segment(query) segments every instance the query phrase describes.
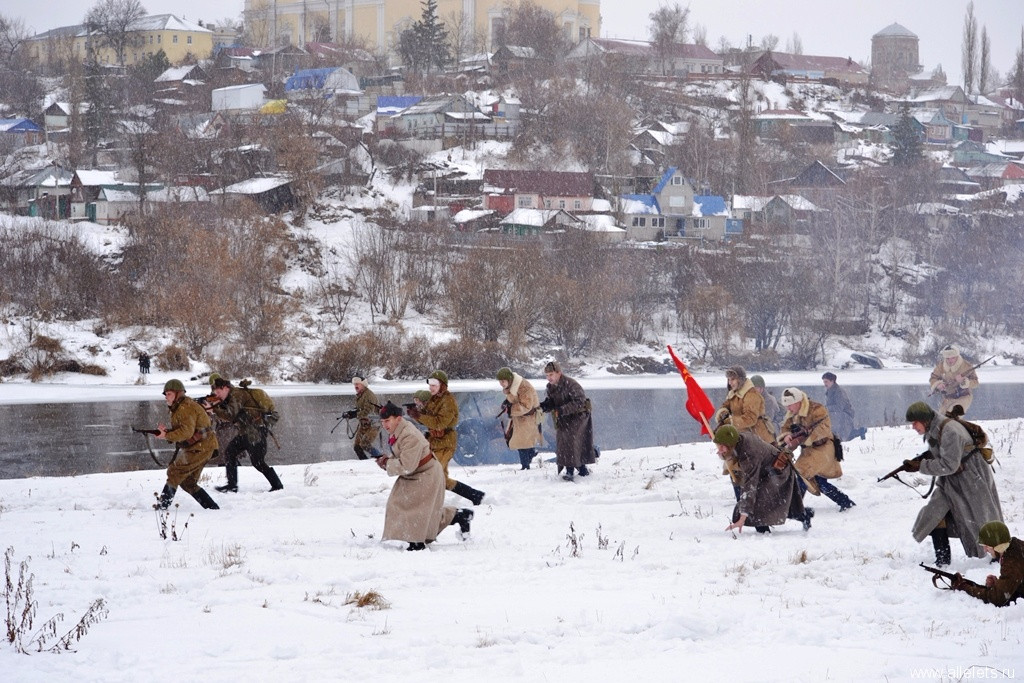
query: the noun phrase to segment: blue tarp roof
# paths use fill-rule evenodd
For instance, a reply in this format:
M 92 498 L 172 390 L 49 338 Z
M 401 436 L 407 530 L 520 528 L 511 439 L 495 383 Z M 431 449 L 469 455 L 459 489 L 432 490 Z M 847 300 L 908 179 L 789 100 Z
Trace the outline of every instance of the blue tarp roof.
M 677 172 L 677 167 L 672 166 L 668 168 L 651 193 L 655 195 L 659 194 L 672 177 Z
M 0 132 L 14 132 L 41 131 L 42 129 L 29 119 L 25 118 L 13 118 L 9 119 L 0 119 Z
M 418 103 L 424 98 L 421 96 L 386 96 L 380 95 L 377 99 L 377 109 L 405 109 Z
M 309 89 L 322 89 L 328 76 L 335 71 L 337 67 L 328 67 L 326 68 L 298 70 L 286 80 L 285 91 Z

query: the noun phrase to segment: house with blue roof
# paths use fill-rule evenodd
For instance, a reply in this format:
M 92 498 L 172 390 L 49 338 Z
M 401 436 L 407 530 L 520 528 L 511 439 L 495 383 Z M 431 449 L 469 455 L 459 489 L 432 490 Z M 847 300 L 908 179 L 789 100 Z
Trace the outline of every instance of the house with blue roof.
M 690 216 L 678 218 L 675 223 L 676 231 L 668 233 L 668 238 L 673 241 L 687 239 L 713 240 L 720 241 L 742 235 L 743 229 L 743 221 L 732 217 L 724 198 L 716 195 L 695 195 L 693 199 L 693 204 Z
M 8 149 L 15 149 L 31 145 L 41 144 L 45 142 L 45 134 L 42 129 L 28 118 L 6 118 L 0 120 L 0 145 Z
M 622 195 L 619 199 L 619 210 L 623 217 L 623 222 L 627 230 L 627 239 L 638 241 L 648 241 L 661 239 L 676 232 L 682 226 L 680 222 L 691 214 L 695 192 L 693 181 L 685 176 L 677 167 L 669 167 L 662 175 L 650 193 Z

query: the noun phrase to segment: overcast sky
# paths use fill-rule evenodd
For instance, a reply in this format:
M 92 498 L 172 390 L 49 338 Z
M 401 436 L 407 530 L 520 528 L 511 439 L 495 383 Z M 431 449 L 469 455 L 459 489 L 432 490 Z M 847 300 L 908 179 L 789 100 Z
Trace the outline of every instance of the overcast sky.
M 969 0 L 691 0 L 678 3 L 691 8 L 691 23 L 705 26 L 709 45 L 715 50 L 722 35 L 733 45 L 743 45 L 749 35 L 756 44 L 769 32 L 780 37 L 779 49 L 784 49 L 795 33 L 799 35 L 804 53 L 851 57 L 859 61 L 870 61 L 871 35 L 896 21 L 920 36 L 920 58 L 929 73 L 940 62 L 951 83 L 959 83 L 963 18 Z M 1010 71 L 1024 24 L 1024 0 L 975 0 L 975 14 L 980 25 L 987 28 L 991 45 L 991 63 L 1002 76 Z M 36 32 L 80 22 L 95 0 L 60 0 L 51 3 L 38 0 L 3 0 L 0 12 L 8 16 L 20 17 Z M 649 15 L 666 1 L 662 0 L 602 0 L 603 36 L 644 39 L 649 35 Z M 150 14 L 171 13 L 195 21 L 201 19 L 208 22 L 240 17 L 245 0 L 143 0 L 143 5 Z

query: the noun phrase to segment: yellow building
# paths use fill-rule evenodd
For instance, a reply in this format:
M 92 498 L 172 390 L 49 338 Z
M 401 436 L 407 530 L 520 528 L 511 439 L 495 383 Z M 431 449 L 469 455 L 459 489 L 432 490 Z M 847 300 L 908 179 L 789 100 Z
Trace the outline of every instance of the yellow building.
M 255 47 L 269 47 L 288 43 L 302 47 L 308 42 L 322 42 L 358 39 L 364 40 L 370 49 L 393 49 L 400 34 L 422 16 L 422 0 L 245 0 L 245 24 L 250 39 Z M 451 34 L 461 35 L 464 45 L 482 45 L 484 49 L 493 50 L 493 37 L 500 28 L 503 9 L 509 4 L 509 0 L 437 0 L 437 17 L 445 23 Z M 531 0 L 538 6 L 552 12 L 572 42 L 600 34 L 600 0 Z
M 172 65 L 177 65 L 187 59 L 205 59 L 211 56 L 213 49 L 213 32 L 202 26 L 179 18 L 170 14 L 145 16 L 130 26 L 131 39 L 125 49 L 124 60 L 126 66 L 134 65 L 156 54 L 162 49 Z M 44 33 L 34 36 L 26 41 L 28 53 L 34 63 L 44 68 L 60 68 L 71 60 L 84 62 L 91 51 L 95 51 L 98 62 L 102 64 L 118 64 L 114 50 L 103 44 L 102 39 L 94 34 L 90 35 L 83 24 L 53 29 Z

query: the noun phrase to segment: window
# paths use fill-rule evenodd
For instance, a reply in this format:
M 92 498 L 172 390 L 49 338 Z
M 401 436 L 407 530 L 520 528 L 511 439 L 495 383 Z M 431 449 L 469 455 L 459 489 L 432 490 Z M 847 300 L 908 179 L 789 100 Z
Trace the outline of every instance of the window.
M 154 40 L 154 36 L 152 35 L 151 34 L 148 38 L 148 40 L 149 44 L 153 44 Z
M 551 209 L 551 200 L 549 199 L 545 199 L 544 202 L 545 208 L 547 209 Z
M 664 228 L 665 226 L 665 221 L 664 217 L 660 217 L 656 218 L 652 218 L 651 223 L 651 227 Z
M 176 34 L 175 33 L 172 37 L 172 42 L 173 44 L 177 44 L 178 42 L 178 35 Z
M 682 185 L 682 177 L 675 174 L 672 178 L 672 185 Z
M 574 200 L 574 209 L 579 210 L 583 209 L 582 208 L 582 204 L 581 200 L 577 199 L 578 200 Z
M 566 208 L 566 204 L 565 200 L 559 200 L 558 204 L 558 208 L 560 209 L 564 209 Z
M 192 37 L 193 36 L 189 35 L 186 40 L 187 44 L 192 44 Z
M 158 44 L 162 42 L 162 34 L 158 34 L 157 37 L 157 42 Z
M 517 204 L 519 208 L 531 208 L 533 204 L 531 197 L 527 196 L 518 196 Z
M 645 227 L 646 223 L 646 219 L 643 217 L 633 217 L 632 222 L 633 227 Z

